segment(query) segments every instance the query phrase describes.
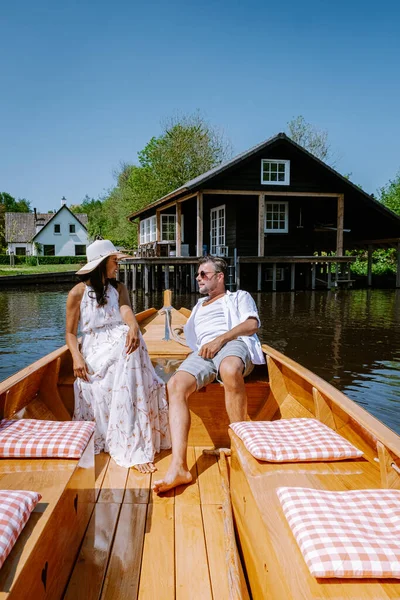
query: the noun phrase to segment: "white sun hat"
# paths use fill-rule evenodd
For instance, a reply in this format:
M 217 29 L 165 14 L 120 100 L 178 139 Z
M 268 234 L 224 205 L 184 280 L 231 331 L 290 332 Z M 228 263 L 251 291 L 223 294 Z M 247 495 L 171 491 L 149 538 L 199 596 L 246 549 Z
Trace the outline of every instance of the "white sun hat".
M 79 275 L 88 273 L 95 269 L 104 259 L 114 254 L 118 259 L 131 258 L 131 257 L 117 250 L 111 241 L 107 240 L 96 240 L 86 248 L 86 253 L 88 261 L 83 267 L 75 273 Z

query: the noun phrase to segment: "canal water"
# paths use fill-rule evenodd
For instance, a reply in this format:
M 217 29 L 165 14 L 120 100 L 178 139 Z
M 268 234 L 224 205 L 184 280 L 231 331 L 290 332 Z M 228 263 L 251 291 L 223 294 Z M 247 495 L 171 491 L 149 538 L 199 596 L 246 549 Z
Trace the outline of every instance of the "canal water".
M 254 294 L 262 320 L 261 339 L 318 374 L 375 415 L 400 434 L 400 290 L 341 290 L 337 292 L 294 292 Z M 64 344 L 65 304 L 69 286 L 63 288 L 51 286 L 0 291 L 0 381 Z M 134 310 L 138 312 L 152 306 L 159 307 L 163 304 L 161 294 L 145 295 L 138 291 L 132 298 Z M 198 296 L 189 294 L 176 296 L 173 303 L 176 308 L 181 306 L 192 307 Z

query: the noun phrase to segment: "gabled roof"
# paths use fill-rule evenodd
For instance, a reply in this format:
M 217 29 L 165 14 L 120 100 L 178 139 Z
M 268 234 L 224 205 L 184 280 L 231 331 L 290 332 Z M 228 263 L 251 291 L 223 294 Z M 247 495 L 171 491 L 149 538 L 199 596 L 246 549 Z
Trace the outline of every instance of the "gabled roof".
M 30 243 L 37 234 L 36 231 L 35 217 L 34 213 L 6 212 L 5 215 L 5 237 L 6 243 Z M 40 230 L 41 232 L 59 211 L 56 213 L 37 213 L 37 219 L 44 227 Z M 73 214 L 68 207 L 64 206 L 59 209 L 66 208 L 83 226 L 86 230 L 88 219 L 86 214 Z
M 201 189 L 207 181 L 229 169 L 260 151 L 267 148 L 277 141 L 282 140 L 288 143 L 339 178 L 344 182 L 366 198 L 389 216 L 397 218 L 400 222 L 400 217 L 377 200 L 372 195 L 368 194 L 355 184 L 301 146 L 295 142 L 283 132 L 281 132 L 243 152 L 231 159 L 217 166 L 189 181 L 175 190 L 128 216 L 128 220 L 132 220 L 144 212 L 179 196 L 194 191 L 196 188 Z
M 66 209 L 85 229 L 86 230 L 87 229 L 86 224 L 87 226 L 88 219 L 87 214 L 81 213 L 74 214 L 66 205 L 63 205 L 57 212 L 51 215 L 50 214 L 50 219 L 45 223 L 44 227 L 33 236 L 32 241 L 45 229 L 48 225 L 62 210 Z

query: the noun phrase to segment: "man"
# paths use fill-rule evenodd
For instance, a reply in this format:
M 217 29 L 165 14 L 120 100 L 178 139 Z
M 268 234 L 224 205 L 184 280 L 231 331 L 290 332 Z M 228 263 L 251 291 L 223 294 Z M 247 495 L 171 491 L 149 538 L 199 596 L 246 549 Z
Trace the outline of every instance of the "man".
M 187 444 L 190 425 L 190 414 L 188 406 L 188 399 L 192 393 L 218 378 L 224 383 L 226 408 L 230 423 L 246 420 L 247 414 L 247 400 L 244 381 L 244 377 L 252 371 L 254 364 L 263 364 L 265 361 L 259 340 L 255 334 L 260 324 L 256 305 L 249 293 L 240 290 L 234 293 L 225 290 L 225 282 L 227 264 L 222 258 L 207 256 L 200 259 L 196 278 L 200 293 L 206 297 L 198 301 L 184 329 L 187 343 L 193 352 L 181 365 L 168 383 L 169 417 L 172 442 L 172 461 L 164 480 L 156 481 L 153 488 L 156 493 L 164 492 L 178 485 L 190 483 L 192 477 L 187 465 Z

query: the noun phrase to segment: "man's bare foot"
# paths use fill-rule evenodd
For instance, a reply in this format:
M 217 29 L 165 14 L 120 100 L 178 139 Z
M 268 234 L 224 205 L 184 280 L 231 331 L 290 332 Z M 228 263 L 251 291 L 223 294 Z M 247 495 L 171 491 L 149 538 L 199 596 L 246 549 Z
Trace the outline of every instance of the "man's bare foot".
M 151 462 L 147 463 L 139 464 L 132 466 L 141 473 L 152 473 L 157 470 L 154 464 L 154 463 Z
M 183 468 L 176 468 L 171 466 L 164 478 L 160 480 L 154 482 L 153 491 L 158 494 L 165 492 L 177 486 L 181 485 L 188 484 L 192 481 L 192 477 L 191 473 L 187 470 Z

